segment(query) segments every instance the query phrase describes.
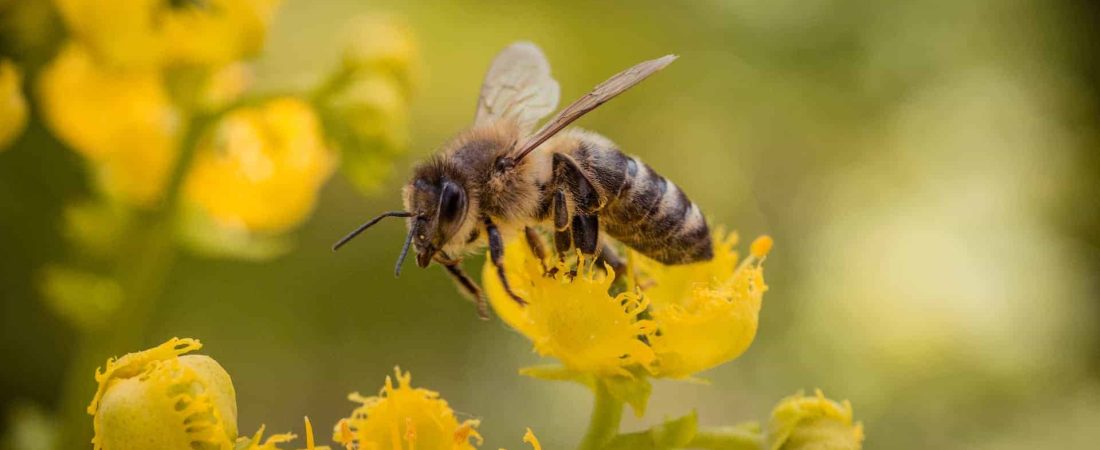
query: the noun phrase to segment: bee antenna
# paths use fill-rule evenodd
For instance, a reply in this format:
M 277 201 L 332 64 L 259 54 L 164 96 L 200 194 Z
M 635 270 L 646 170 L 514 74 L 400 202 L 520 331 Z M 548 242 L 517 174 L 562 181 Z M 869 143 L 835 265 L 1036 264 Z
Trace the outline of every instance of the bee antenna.
M 348 234 L 335 243 L 332 247 L 333 252 L 337 250 L 364 231 L 383 219 L 389 217 L 410 217 L 414 214 L 404 211 L 390 211 L 381 214 L 371 219 Z M 406 242 L 406 249 L 408 244 Z
M 418 227 L 414 226 L 409 228 L 410 229 L 406 239 L 405 240 L 400 254 L 396 262 L 394 270 L 395 278 L 400 276 L 402 266 L 408 253 L 413 237 L 417 231 Z

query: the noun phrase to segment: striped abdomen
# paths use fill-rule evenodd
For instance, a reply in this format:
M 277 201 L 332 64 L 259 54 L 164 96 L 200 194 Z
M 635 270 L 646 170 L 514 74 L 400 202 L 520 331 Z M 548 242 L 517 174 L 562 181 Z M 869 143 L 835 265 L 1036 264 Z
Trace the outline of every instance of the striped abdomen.
M 623 154 L 608 141 L 597 135 L 585 133 L 576 135 L 577 143 L 564 149 L 583 170 L 600 193 L 602 206 L 599 211 L 600 228 L 609 235 L 639 252 L 664 264 L 682 264 L 710 260 L 713 256 L 711 237 L 706 221 L 698 207 L 672 182 L 657 173 L 636 157 Z

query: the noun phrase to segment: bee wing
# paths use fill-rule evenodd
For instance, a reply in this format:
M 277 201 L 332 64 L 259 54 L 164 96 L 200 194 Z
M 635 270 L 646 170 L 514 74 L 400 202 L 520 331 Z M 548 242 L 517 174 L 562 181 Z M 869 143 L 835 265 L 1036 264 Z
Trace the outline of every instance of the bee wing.
M 577 100 L 562 110 L 554 117 L 528 138 L 517 150 L 515 158 L 517 162 L 566 126 L 599 106 L 622 93 L 673 62 L 679 56 L 673 55 L 666 56 L 640 63 L 613 76 L 597 86 L 590 92 Z
M 558 82 L 551 77 L 549 63 L 539 48 L 531 42 L 516 42 L 505 48 L 495 57 L 482 85 L 475 123 L 480 124 L 497 119 L 504 118 L 515 119 L 519 124 L 526 135 L 539 120 L 553 112 L 557 107 L 560 94 Z

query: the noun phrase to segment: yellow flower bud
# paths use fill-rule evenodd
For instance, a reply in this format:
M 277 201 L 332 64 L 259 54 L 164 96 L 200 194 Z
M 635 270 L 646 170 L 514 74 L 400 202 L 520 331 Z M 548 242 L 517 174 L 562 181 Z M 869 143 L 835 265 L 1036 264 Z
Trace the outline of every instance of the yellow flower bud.
M 397 383 L 396 388 L 390 376 L 386 378 L 385 386 L 377 397 L 364 397 L 356 393 L 350 394 L 349 399 L 360 404 L 349 417 L 341 420 L 334 429 L 334 440 L 351 448 L 367 449 L 420 450 L 471 450 L 477 447 L 471 441 L 472 438 L 479 446 L 482 440 L 476 429 L 480 423 L 474 419 L 459 423 L 452 409 L 435 391 L 411 387 L 411 374 L 395 368 Z
M 360 78 L 331 96 L 327 107 L 337 119 L 330 123 L 331 136 L 340 150 L 342 173 L 358 187 L 367 190 L 372 190 L 381 185 L 392 169 L 394 157 L 403 152 L 407 145 L 407 126 L 408 102 L 396 81 L 380 74 Z
M 334 158 L 326 144 L 318 117 L 306 102 L 292 98 L 279 98 L 255 107 L 246 107 L 230 112 L 201 143 L 185 185 L 186 198 L 204 211 L 222 226 L 269 233 L 285 231 L 301 222 L 313 208 L 319 190 L 332 172 Z
M 160 73 L 153 71 L 117 71 L 97 65 L 89 53 L 80 45 L 70 44 L 44 70 L 37 82 L 38 91 L 45 121 L 59 138 L 76 151 L 89 159 L 96 172 L 99 183 L 106 192 L 129 203 L 141 206 L 152 206 L 160 199 L 171 166 L 175 159 L 181 119 L 163 87 Z
M 0 60 L 0 150 L 7 148 L 21 133 L 26 124 L 27 118 L 27 105 L 22 90 L 22 75 L 18 68 L 10 60 Z
M 221 65 L 255 53 L 261 48 L 271 18 L 279 2 L 275 0 L 212 0 L 167 3 L 160 0 L 118 0 L 105 3 L 97 0 L 54 0 L 57 8 L 72 34 L 80 39 L 98 59 L 113 66 L 131 68 L 152 68 L 170 64 Z
M 387 74 L 397 81 L 406 93 L 410 90 L 418 75 L 418 64 L 419 52 L 410 27 L 402 20 L 393 16 L 380 15 L 361 17 L 353 20 L 350 35 L 344 51 L 343 59 L 345 68 L 354 72 L 378 71 Z
M 646 309 L 646 302 L 634 293 L 627 292 L 614 296 L 608 294 L 614 277 L 599 273 L 587 263 L 573 279 L 566 275 L 568 269 L 562 266 L 554 277 L 545 276 L 542 265 L 522 239 L 515 239 L 505 247 L 506 276 L 513 291 L 528 303 L 521 307 L 506 293 L 491 262 L 487 257 L 482 276 L 486 296 L 501 319 L 530 339 L 540 355 L 556 357 L 567 367 L 575 371 L 610 376 L 630 376 L 629 367 L 637 365 L 647 367 L 654 361 L 654 352 L 638 337 L 651 335 L 654 323 L 639 318 L 639 314 Z
M 853 423 L 853 411 L 850 402 L 837 403 L 826 398 L 821 391 L 817 390 L 814 396 L 805 396 L 801 393 L 783 399 L 773 411 L 769 426 L 767 443 L 770 450 L 861 450 L 864 437 L 862 423 Z
M 109 360 L 105 369 L 96 373 L 99 388 L 87 411 L 94 416 L 95 437 L 92 441 L 96 450 L 230 450 L 237 434 L 235 393 L 230 377 L 216 361 L 204 355 L 181 355 L 202 348 L 197 340 L 174 338 L 158 347 Z

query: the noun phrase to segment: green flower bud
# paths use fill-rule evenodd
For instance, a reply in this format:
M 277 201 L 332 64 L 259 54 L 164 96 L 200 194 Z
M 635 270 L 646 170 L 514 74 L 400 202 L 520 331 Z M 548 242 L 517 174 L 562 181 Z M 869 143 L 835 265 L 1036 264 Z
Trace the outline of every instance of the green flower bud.
M 818 389 L 815 396 L 805 396 L 801 393 L 783 399 L 773 411 L 769 427 L 767 443 L 770 450 L 861 450 L 864 437 L 862 423 L 853 423 L 853 413 L 851 404 L 847 400 L 840 404 L 826 398 Z
M 95 374 L 100 388 L 87 411 L 94 416 L 95 437 L 93 441 L 96 450 L 231 450 L 237 436 L 235 392 L 229 375 L 215 360 L 203 355 L 180 355 L 201 348 L 197 340 L 174 338 L 164 344 L 142 352 L 132 353 L 116 360 L 109 360 L 106 369 Z

